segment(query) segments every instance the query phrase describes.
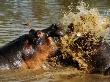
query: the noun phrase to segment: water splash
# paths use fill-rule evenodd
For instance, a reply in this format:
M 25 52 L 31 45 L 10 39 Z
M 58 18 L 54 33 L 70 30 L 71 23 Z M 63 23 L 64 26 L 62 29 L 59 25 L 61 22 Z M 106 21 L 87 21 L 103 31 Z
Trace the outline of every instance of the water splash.
M 81 2 L 80 5 L 76 6 L 76 10 L 79 10 L 76 12 L 72 12 L 70 11 L 69 13 L 65 13 L 61 20 L 60 20 L 62 25 L 64 28 L 66 32 L 65 36 L 61 37 L 60 40 L 60 45 L 62 53 L 63 59 L 65 59 L 69 57 L 67 56 L 72 57 L 72 59 L 78 62 L 81 68 L 87 69 L 85 70 L 87 71 L 89 69 L 93 69 L 91 63 L 94 62 L 91 58 L 91 56 L 96 55 L 97 51 L 98 52 L 97 48 L 100 47 L 100 46 L 103 41 L 105 33 L 107 32 L 109 28 L 110 22 L 109 18 L 106 16 L 102 16 L 99 12 L 97 8 L 88 9 L 88 6 L 83 2 Z
M 66 29 L 70 23 L 73 23 L 74 31 L 76 32 L 80 31 L 78 32 L 84 33 L 89 31 L 93 32 L 97 33 L 95 32 L 102 33 L 104 30 L 104 32 L 107 30 L 105 30 L 109 25 L 109 18 L 105 16 L 103 16 L 99 13 L 98 9 L 95 8 L 91 9 L 87 9 L 87 6 L 86 8 L 83 2 L 81 5 L 76 7 L 78 11 L 77 13 L 71 12 L 64 14 L 63 18 L 61 19 L 61 23 Z M 96 34 L 99 35 L 101 34 Z

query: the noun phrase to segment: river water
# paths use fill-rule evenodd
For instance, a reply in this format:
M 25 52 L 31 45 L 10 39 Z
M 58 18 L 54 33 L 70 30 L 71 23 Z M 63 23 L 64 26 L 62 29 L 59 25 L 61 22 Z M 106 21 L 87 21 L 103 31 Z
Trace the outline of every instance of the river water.
M 68 7 L 72 2 L 73 4 L 73 11 L 74 9 L 74 8 L 78 3 L 81 0 L 1 0 L 0 3 L 0 44 L 1 46 L 18 37 L 23 34 L 28 32 L 31 29 L 28 27 L 31 27 L 35 29 L 40 29 L 45 28 L 52 24 L 53 23 L 58 23 L 60 19 L 63 15 L 63 11 L 67 12 L 68 11 Z M 82 74 L 77 71 L 74 71 L 77 69 L 69 68 L 56 68 L 51 69 L 51 70 L 47 68 L 46 70 L 40 69 L 42 70 L 37 71 L 29 70 L 18 70 L 10 71 L 12 70 L 6 71 L 0 71 L 0 82 L 22 82 L 20 81 L 27 82 L 108 82 L 110 81 L 110 77 L 108 76 L 98 75 L 94 75 Z M 97 7 L 101 14 L 109 17 L 110 15 L 110 1 L 108 0 L 84 0 L 85 3 L 88 4 L 90 8 L 91 8 Z M 25 24 L 29 24 L 28 26 Z

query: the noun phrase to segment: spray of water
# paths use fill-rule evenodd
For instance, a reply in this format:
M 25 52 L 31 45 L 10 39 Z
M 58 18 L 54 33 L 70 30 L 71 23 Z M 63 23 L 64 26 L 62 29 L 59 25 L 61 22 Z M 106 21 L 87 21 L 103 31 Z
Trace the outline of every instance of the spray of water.
M 109 28 L 110 22 L 109 18 L 105 16 L 102 16 L 99 12 L 97 8 L 88 9 L 85 3 L 83 2 L 81 2 L 79 6 L 76 6 L 76 9 L 79 11 L 75 12 L 76 13 L 70 11 L 69 13 L 65 13 L 61 20 L 60 20 L 62 25 L 64 28 L 66 32 L 66 34 L 62 37 L 60 39 L 60 43 L 59 43 L 60 45 L 63 58 L 64 59 L 66 59 L 68 56 L 73 58 L 71 59 L 74 60 L 78 62 L 80 67 L 80 68 L 84 68 L 87 72 L 88 69 L 92 69 L 92 64 L 90 64 L 94 61 L 91 58 L 91 56 L 96 55 L 96 54 L 98 50 L 97 50 L 100 45 L 103 41 L 104 34 L 106 33 Z

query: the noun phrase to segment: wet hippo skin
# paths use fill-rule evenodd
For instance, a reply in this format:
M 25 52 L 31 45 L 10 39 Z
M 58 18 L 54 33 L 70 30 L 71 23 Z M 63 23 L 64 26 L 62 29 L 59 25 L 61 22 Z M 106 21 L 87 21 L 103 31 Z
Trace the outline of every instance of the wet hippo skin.
M 43 62 L 44 61 L 45 61 L 48 56 L 48 55 L 53 54 L 56 52 L 57 48 L 57 47 L 53 39 L 53 37 L 57 37 L 61 35 L 62 34 L 59 29 L 57 25 L 55 24 L 52 25 L 46 29 L 41 30 L 37 30 L 37 31 L 33 29 L 30 30 L 28 34 L 25 34 L 14 40 L 8 43 L 0 48 L 0 69 L 7 69 L 24 68 L 31 68 L 35 69 L 40 67 L 40 66 Z

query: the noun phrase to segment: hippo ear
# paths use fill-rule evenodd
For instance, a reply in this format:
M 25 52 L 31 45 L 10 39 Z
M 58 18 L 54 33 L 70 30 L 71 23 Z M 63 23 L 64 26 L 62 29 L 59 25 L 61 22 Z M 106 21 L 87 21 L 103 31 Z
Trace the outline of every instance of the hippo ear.
M 33 29 L 32 28 L 29 32 L 29 35 L 35 35 L 36 33 L 37 32 Z

